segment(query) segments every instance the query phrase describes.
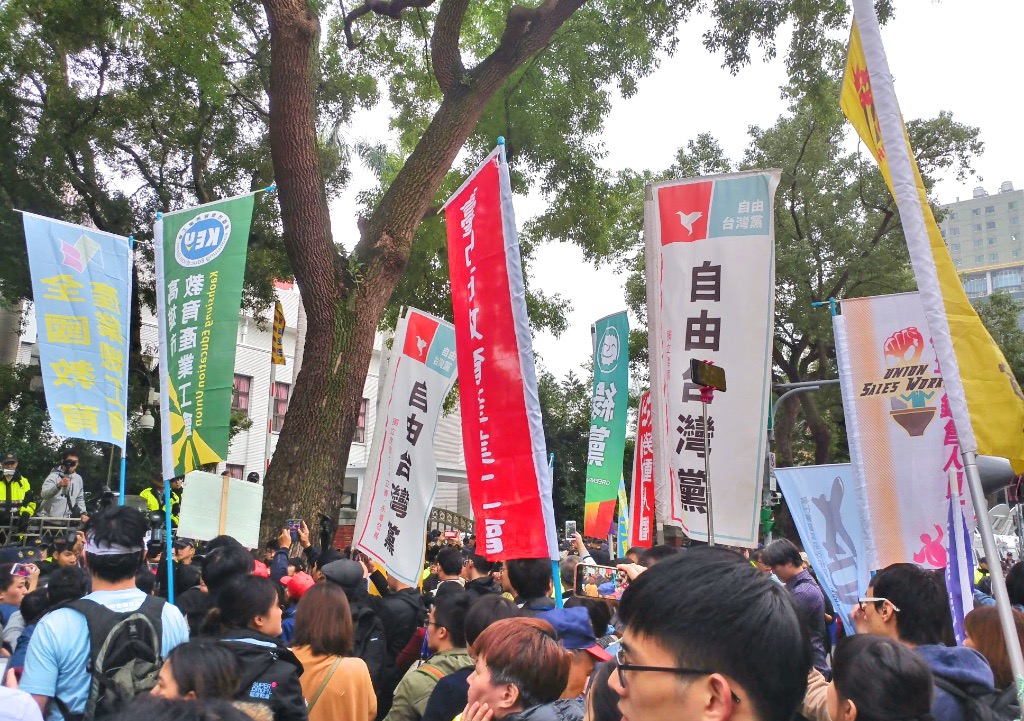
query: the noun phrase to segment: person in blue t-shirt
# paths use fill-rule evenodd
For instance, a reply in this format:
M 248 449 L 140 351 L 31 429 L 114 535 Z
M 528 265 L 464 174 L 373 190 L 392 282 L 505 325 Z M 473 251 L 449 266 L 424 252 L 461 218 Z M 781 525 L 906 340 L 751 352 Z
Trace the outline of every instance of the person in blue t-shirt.
M 20 689 L 32 694 L 44 714 L 49 710 L 49 720 L 62 719 L 56 703 L 50 703 L 56 697 L 74 714 L 84 713 L 91 680 L 89 672 L 90 641 L 86 617 L 72 608 L 60 608 L 46 615 L 37 625 L 29 647 Z M 144 557 L 144 537 L 148 527 L 145 517 L 137 510 L 124 506 L 106 511 L 91 519 L 85 530 L 84 560 L 92 582 L 92 592 L 85 598 L 121 614 L 137 610 L 148 597 L 135 586 L 135 574 Z M 176 646 L 188 640 L 188 626 L 180 611 L 170 603 L 162 608 L 162 631 L 161 654 L 165 657 Z

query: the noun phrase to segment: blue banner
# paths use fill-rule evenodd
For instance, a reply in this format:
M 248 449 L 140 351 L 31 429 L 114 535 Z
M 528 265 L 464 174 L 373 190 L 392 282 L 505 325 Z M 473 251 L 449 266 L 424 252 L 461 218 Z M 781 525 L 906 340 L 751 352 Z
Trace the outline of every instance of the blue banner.
M 112 443 L 124 449 L 127 423 L 127 370 L 131 291 L 131 257 L 128 238 L 25 213 L 23 217 L 32 281 L 40 362 L 48 409 L 54 433 L 61 436 Z
M 630 523 L 629 502 L 626 493 L 624 479 L 620 477 L 620 482 L 618 492 L 618 506 L 617 545 L 617 557 L 624 558 L 629 547 L 630 535 Z M 612 554 L 614 559 L 616 554 Z
M 969 532 L 960 501 L 960 494 L 950 486 L 947 520 L 947 565 L 945 571 L 945 577 L 955 638 L 959 646 L 967 639 L 964 627 L 964 617 L 973 607 L 973 557 Z
M 856 607 L 858 597 L 865 595 L 869 584 L 870 573 L 863 543 L 860 508 L 857 504 L 850 463 L 832 465 L 783 468 L 775 471 L 779 487 L 784 495 L 805 550 L 823 591 L 828 594 L 848 633 L 853 633 L 852 612 Z

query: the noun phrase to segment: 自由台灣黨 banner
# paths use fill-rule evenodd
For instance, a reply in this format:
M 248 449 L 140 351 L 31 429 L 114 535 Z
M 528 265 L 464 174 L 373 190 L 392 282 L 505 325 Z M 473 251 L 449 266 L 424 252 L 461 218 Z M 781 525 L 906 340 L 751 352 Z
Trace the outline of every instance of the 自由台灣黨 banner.
M 388 572 L 407 585 L 417 586 L 421 577 L 427 525 L 437 487 L 437 469 L 433 440 L 444 402 L 454 383 L 457 371 L 454 328 L 451 324 L 411 307 L 399 322 L 394 339 L 392 355 L 382 390 L 354 534 L 355 545 L 386 567 Z
M 477 550 L 490 559 L 558 558 L 551 494 L 552 490 L 546 454 L 522 269 L 513 209 L 508 166 L 502 145 L 490 154 L 445 205 L 452 300 L 456 333 L 463 442 L 470 494 L 477 525 Z
M 164 477 L 169 479 L 223 460 L 228 451 L 234 367 L 242 289 L 255 193 L 249 194 L 159 216 L 154 228 L 160 361 L 161 422 Z
M 126 440 L 128 355 L 131 296 L 131 251 L 129 238 L 26 213 L 23 218 L 30 268 L 37 327 L 40 366 L 51 424 L 56 435 L 111 443 L 124 449 Z
M 938 569 L 947 567 L 949 493 L 956 492 L 968 519 L 975 517 L 966 487 L 957 433 L 947 393 L 918 292 L 841 300 L 841 313 L 833 319 L 846 425 L 857 495 L 863 509 L 866 549 L 871 570 L 897 563 L 915 563 L 925 568 Z
M 780 171 L 753 171 L 648 185 L 645 206 L 647 301 L 657 509 L 658 521 L 680 527 L 691 539 L 708 540 L 709 492 L 712 499 L 714 539 L 723 544 L 751 547 L 757 546 L 770 404 L 771 364 L 774 324 L 774 240 L 773 203 Z M 710 361 L 726 370 L 728 392 L 715 393 L 705 428 L 699 387 L 689 377 L 690 360 Z M 705 469 L 705 460 L 710 467 L 710 485 Z M 705 459 L 705 439 L 711 456 Z
M 655 502 L 654 475 L 653 419 L 650 394 L 649 390 L 642 395 L 639 402 L 637 432 L 633 464 L 630 518 L 630 546 L 652 547 L 656 528 L 654 506 Z
M 619 482 L 621 478 L 625 445 L 628 398 L 628 320 L 626 312 L 622 311 L 599 320 L 593 325 L 594 348 L 594 382 L 592 391 L 591 422 L 589 431 L 585 501 L 584 536 L 595 538 L 606 538 L 613 524 Z

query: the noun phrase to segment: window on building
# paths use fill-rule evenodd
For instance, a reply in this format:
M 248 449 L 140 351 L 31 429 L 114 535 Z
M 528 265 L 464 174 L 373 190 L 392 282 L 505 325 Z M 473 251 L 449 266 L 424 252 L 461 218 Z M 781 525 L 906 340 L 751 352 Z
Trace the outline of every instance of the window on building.
M 987 291 L 987 280 L 983 277 L 975 277 L 967 280 L 965 284 L 965 290 L 968 295 L 984 295 Z
M 1007 269 L 996 272 L 992 274 L 992 284 L 994 290 L 1017 289 L 1021 286 L 1022 278 L 1022 273 L 1020 268 Z
M 244 466 L 235 464 L 226 464 L 226 470 L 232 478 L 238 479 L 242 479 L 244 476 Z
M 952 243 L 950 246 L 951 250 L 955 251 L 959 251 L 960 249 L 960 243 L 956 242 L 958 243 Z
M 278 382 L 274 384 L 274 412 L 273 417 L 272 432 L 276 433 L 280 433 L 283 426 L 285 416 L 290 398 L 290 384 Z
M 1017 204 L 1018 205 L 1016 201 L 1010 201 L 1007 206 L 1009 210 L 1013 210 L 1017 208 Z
M 1020 220 L 1019 216 L 1011 216 L 1009 219 L 1009 224 L 1012 226 L 1019 226 L 1020 224 Z
M 984 255 L 977 255 L 974 257 L 975 263 L 979 264 L 984 263 Z
M 988 229 L 993 229 L 997 226 L 996 225 L 994 221 L 986 221 L 985 225 L 987 230 Z
M 1022 257 L 1022 250 L 1020 249 L 1014 249 L 1012 252 L 1012 257 L 1014 258 L 1018 258 Z
M 244 412 L 248 417 L 249 411 L 249 400 L 252 381 L 252 377 L 243 375 L 234 374 L 231 403 L 231 412 Z
M 993 206 L 986 206 L 985 209 L 985 213 L 987 214 L 991 214 L 995 212 L 995 207 Z
M 962 265 L 962 260 L 958 259 L 955 259 L 954 261 L 954 265 L 957 267 L 961 267 Z
M 975 248 L 983 247 L 984 243 L 984 239 L 976 239 L 972 242 Z
M 951 211 L 949 217 L 954 220 L 958 219 L 959 216 L 958 211 Z
M 956 236 L 960 235 L 960 228 L 958 227 L 953 227 L 951 230 L 951 235 Z
M 990 253 L 989 256 L 989 260 L 993 262 L 997 261 L 999 260 L 999 256 L 998 252 L 994 253 Z
M 993 246 L 997 244 L 997 240 L 995 237 L 991 237 L 987 239 L 987 242 L 989 246 Z
M 353 441 L 357 443 L 365 443 L 366 432 L 366 420 L 368 404 L 368 399 L 364 398 L 360 402 L 359 412 L 357 420 L 357 425 Z
M 972 210 L 972 215 L 975 216 L 979 216 L 980 214 L 980 208 L 975 208 L 973 209 Z
M 976 232 L 980 232 L 983 226 L 979 223 L 974 223 L 976 224 L 972 224 L 972 231 Z

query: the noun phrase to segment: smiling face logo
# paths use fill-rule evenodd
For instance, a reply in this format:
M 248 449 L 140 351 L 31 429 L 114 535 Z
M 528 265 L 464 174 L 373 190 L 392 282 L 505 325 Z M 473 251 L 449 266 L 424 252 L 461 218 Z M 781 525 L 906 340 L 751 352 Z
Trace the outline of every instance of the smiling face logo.
M 620 352 L 620 341 L 617 328 L 613 326 L 608 326 L 603 334 L 599 348 L 598 357 L 598 363 L 601 370 L 606 373 L 614 371 L 618 363 Z

